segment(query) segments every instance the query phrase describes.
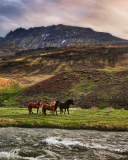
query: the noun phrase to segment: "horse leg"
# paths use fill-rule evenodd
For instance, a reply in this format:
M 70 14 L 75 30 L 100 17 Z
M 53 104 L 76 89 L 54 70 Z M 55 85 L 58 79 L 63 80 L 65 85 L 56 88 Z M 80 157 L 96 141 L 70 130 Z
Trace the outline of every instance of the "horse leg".
M 42 115 L 46 116 L 46 111 L 43 107 L 42 110 Z
M 46 117 L 46 108 L 44 112 L 44 113 Z
M 31 112 L 33 115 L 32 108 L 29 108 L 31 109 Z
M 54 108 L 52 111 L 52 115 L 54 116 Z
M 67 111 L 64 111 L 64 115 L 65 113 Z
M 42 115 L 47 116 L 44 114 L 46 114 L 44 110 L 43 111 Z
M 46 110 L 43 111 L 44 115 L 45 117 L 46 115 Z
M 54 114 L 56 111 L 56 114 L 58 117 L 57 110 L 58 109 L 54 110 Z
M 29 114 L 33 113 L 32 110 L 32 108 L 29 108 Z
M 64 109 L 60 109 L 60 114 L 62 114 L 63 110 Z
M 42 115 L 44 115 L 44 111 L 43 106 L 42 104 Z
M 57 111 L 56 109 L 56 114 L 58 117 Z
M 66 110 L 66 108 L 64 113 L 65 115 Z
M 29 109 L 29 114 L 31 114 L 31 108 L 27 108 Z
M 69 108 L 67 108 L 68 113 L 69 115 Z
M 37 107 L 37 115 L 38 113 L 39 107 L 38 109 Z

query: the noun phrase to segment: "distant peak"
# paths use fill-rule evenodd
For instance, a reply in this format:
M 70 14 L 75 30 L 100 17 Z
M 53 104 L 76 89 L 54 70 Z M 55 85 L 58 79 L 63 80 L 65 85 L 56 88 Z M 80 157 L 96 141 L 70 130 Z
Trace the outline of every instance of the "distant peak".
M 17 31 L 21 31 L 26 30 L 26 29 L 19 27 L 21 28 L 18 28 L 13 32 Z

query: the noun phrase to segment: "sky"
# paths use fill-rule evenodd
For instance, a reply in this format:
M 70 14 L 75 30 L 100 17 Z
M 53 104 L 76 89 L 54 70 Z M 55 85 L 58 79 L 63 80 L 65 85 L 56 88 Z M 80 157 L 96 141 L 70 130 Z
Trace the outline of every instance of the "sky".
M 124 39 L 128 39 L 128 0 L 0 0 L 0 37 L 5 37 L 7 33 L 21 27 L 27 29 L 35 27 L 55 25 L 61 24 L 74 26 L 78 26 L 87 28 L 91 28 L 96 31 L 105 32 L 107 32 L 117 37 L 123 38 Z

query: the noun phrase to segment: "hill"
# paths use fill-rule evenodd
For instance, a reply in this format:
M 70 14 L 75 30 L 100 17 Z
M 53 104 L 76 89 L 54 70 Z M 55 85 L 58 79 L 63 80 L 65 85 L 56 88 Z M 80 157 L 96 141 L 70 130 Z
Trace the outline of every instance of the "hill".
M 3 42 L 5 43 L 0 43 L 0 58 L 2 56 L 6 56 L 15 55 L 16 52 L 23 50 L 25 50 L 25 48 L 19 46 L 14 43 L 8 43 L 10 42 L 7 43 Z
M 39 97 L 43 97 L 41 98 L 46 102 L 50 102 L 54 100 L 55 99 L 63 102 L 70 98 L 74 99 L 75 105 L 78 107 L 85 108 L 87 109 L 95 106 L 101 109 L 103 109 L 107 107 L 112 107 L 116 109 L 122 109 L 120 108 L 128 109 L 127 105 L 128 103 L 128 91 L 127 93 L 128 88 L 127 83 L 128 85 L 128 71 L 116 71 L 110 72 L 112 71 L 96 70 L 78 70 L 76 71 L 64 72 L 45 80 L 31 86 L 24 90 L 20 97 L 20 100 L 23 99 L 22 103 L 25 102 L 24 105 L 27 105 L 26 101 L 30 100 L 32 96 L 34 100 L 35 98 L 39 99 Z
M 0 37 L 0 43 L 4 42 L 4 38 L 2 37 Z
M 28 50 L 19 52 L 12 56 L 8 57 L 1 58 L 0 65 L 0 75 L 5 78 L 9 78 L 13 80 L 16 80 L 27 87 L 23 92 L 19 94 L 15 100 L 20 107 L 26 107 L 28 102 L 32 101 L 36 101 L 41 98 L 46 102 L 49 103 L 53 100 L 57 100 L 64 101 L 69 98 L 73 98 L 77 107 L 88 108 L 95 106 L 102 109 L 106 107 L 113 107 L 119 109 L 123 108 L 127 109 L 128 99 L 128 86 L 128 80 L 127 82 L 128 76 L 128 46 L 121 47 L 117 47 L 87 46 L 79 46 L 77 47 L 70 47 L 35 49 Z
M 76 46 L 91 45 L 89 46 L 96 45 L 100 45 L 107 46 L 111 45 L 115 46 L 121 46 L 128 45 L 128 41 L 120 38 L 115 37 L 108 33 L 101 32 L 97 32 L 93 30 L 90 28 L 85 28 L 72 26 L 68 26 L 60 24 L 61 25 L 54 25 L 46 27 L 41 27 L 29 28 L 28 30 L 23 28 L 19 28 L 14 31 L 10 31 L 6 36 L 4 40 L 6 42 L 12 42 L 20 46 L 30 49 L 34 49 L 48 47 L 53 47 L 72 46 Z
M 18 89 L 22 87 L 21 85 L 20 87 L 20 85 L 17 81 L 9 79 L 1 78 L 0 79 L 0 90 L 5 90 Z

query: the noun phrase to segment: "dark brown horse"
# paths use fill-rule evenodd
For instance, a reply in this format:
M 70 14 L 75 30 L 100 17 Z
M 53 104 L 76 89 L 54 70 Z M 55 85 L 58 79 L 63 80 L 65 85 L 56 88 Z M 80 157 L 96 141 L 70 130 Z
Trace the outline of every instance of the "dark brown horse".
M 42 107 L 42 115 L 45 115 L 46 117 L 46 110 L 51 110 L 51 115 L 54 115 L 55 110 L 57 115 L 57 106 L 59 102 L 60 101 L 53 101 L 50 105 L 48 104 L 43 104 Z
M 54 112 L 56 112 L 56 115 L 58 115 L 57 112 L 57 107 L 59 103 L 59 101 L 56 101 Z
M 71 104 L 74 105 L 74 103 L 72 99 L 67 100 L 65 103 L 63 103 L 59 102 L 60 114 L 64 111 L 62 110 L 65 109 L 64 115 L 65 113 L 67 108 L 67 110 L 69 115 L 69 108 Z
M 33 113 L 32 110 L 32 108 L 37 108 L 37 113 L 38 115 L 38 111 L 43 100 L 41 99 L 35 103 L 33 102 L 28 103 L 28 106 L 29 114 Z

